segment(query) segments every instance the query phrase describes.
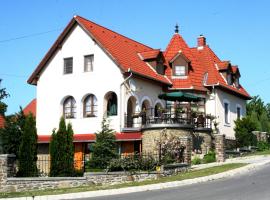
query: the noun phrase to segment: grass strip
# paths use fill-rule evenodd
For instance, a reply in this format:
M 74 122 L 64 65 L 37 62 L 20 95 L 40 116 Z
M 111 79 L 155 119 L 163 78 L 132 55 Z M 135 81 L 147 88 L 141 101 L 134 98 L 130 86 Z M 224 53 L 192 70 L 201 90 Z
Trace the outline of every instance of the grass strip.
M 135 186 L 139 186 L 160 183 L 175 181 L 178 181 L 195 178 L 207 176 L 220 173 L 241 167 L 242 167 L 248 164 L 240 163 L 230 163 L 232 164 L 227 164 L 208 168 L 199 170 L 185 172 L 180 174 L 167 177 L 163 177 L 155 180 L 150 180 L 139 182 L 132 182 L 113 185 L 104 185 L 82 186 L 73 188 L 53 189 L 41 190 L 22 192 L 4 193 L 0 193 L 0 198 L 17 197 L 33 196 L 52 195 L 69 193 L 73 193 L 91 191 L 100 190 L 111 189 L 115 189 Z

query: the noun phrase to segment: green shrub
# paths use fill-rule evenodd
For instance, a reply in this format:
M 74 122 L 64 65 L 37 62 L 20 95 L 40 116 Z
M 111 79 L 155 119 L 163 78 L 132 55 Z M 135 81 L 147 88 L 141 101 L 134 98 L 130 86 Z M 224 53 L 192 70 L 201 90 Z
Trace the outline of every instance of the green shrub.
M 139 155 L 131 155 L 133 156 L 128 156 L 121 158 L 116 159 L 112 159 L 109 164 L 107 169 L 110 171 L 128 171 L 132 173 L 142 170 L 145 171 L 154 171 L 157 165 L 158 164 L 156 160 L 151 156 L 144 157 Z
M 192 162 L 191 160 L 192 165 L 197 165 L 202 163 L 202 159 L 197 156 L 195 156 L 192 160 Z
M 235 122 L 235 128 L 234 128 L 237 145 L 239 147 L 252 146 L 256 146 L 257 142 L 257 140 L 256 136 L 251 132 L 256 130 L 258 126 L 254 119 L 251 119 L 253 118 L 249 116 L 238 119 Z
M 269 150 L 270 148 L 270 147 L 269 143 L 261 141 L 257 143 L 258 151 L 262 151 Z
M 203 163 L 209 163 L 216 162 L 216 155 L 214 151 L 210 151 L 205 155 L 204 155 L 203 159 Z

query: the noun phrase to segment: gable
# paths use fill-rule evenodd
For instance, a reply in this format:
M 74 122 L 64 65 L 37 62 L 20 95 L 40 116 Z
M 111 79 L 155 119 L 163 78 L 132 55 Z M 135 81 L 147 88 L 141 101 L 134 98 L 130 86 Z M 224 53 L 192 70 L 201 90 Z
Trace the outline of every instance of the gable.
M 147 46 L 126 37 L 94 23 L 79 16 L 75 16 L 68 25 L 62 33 L 49 51 L 33 73 L 28 80 L 28 83 L 32 84 L 36 84 L 39 74 L 43 69 L 45 65 L 53 54 L 57 49 L 59 45 L 63 40 L 75 24 L 79 24 L 88 36 L 90 36 L 100 47 L 112 60 L 120 69 L 124 72 L 132 71 L 134 74 L 141 75 L 147 78 L 169 85 L 171 84 L 166 77 L 160 75 L 151 69 L 138 55 L 139 52 L 154 50 Z

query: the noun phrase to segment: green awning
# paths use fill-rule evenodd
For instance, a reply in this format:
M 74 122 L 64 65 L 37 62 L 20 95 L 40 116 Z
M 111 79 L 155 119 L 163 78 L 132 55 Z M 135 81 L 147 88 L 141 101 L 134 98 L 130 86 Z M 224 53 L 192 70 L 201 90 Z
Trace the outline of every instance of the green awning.
M 174 92 L 166 93 L 158 95 L 159 98 L 165 100 L 171 101 L 188 102 L 197 102 L 201 100 L 201 98 L 197 96 L 193 95 L 189 93 L 182 92 L 178 91 L 180 92 Z

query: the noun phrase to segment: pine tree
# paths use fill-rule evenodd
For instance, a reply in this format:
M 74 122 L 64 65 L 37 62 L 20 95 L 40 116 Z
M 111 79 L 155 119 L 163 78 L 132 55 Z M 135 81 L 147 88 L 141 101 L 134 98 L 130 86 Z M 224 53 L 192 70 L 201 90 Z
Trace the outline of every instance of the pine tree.
M 56 133 L 55 129 L 54 129 L 52 134 L 49 146 L 50 160 L 50 176 L 54 177 L 55 176 L 58 174 L 58 169 L 57 169 L 59 157 L 58 156 L 58 152 L 57 148 L 58 146 L 57 142 Z
M 66 174 L 70 174 L 70 177 L 74 172 L 74 153 L 73 136 L 73 132 L 72 125 L 69 123 L 67 127 L 67 135 L 66 152 L 66 159 L 67 163 Z
M 96 168 L 104 169 L 107 168 L 107 167 L 109 163 L 112 159 L 117 157 L 115 139 L 114 131 L 115 133 L 115 131 L 109 128 L 109 124 L 105 118 L 104 118 L 101 125 L 102 130 L 100 132 L 96 133 L 96 142 L 93 146 L 93 151 L 92 158 L 90 162 L 92 162 L 91 165 L 92 166 Z
M 30 115 L 29 114 L 26 118 L 25 123 L 22 130 L 21 142 L 19 150 L 19 167 L 18 174 L 16 175 L 23 177 L 33 177 L 38 175 L 38 171 L 36 163 L 37 161 L 37 134 L 35 120 L 31 113 Z
M 50 176 L 73 176 L 74 172 L 74 166 L 73 159 L 74 155 L 73 140 L 73 132 L 71 124 L 68 124 L 68 127 L 66 127 L 65 119 L 62 117 L 60 120 L 59 127 L 56 133 L 54 129 L 52 136 L 50 144 L 50 151 L 51 163 Z

